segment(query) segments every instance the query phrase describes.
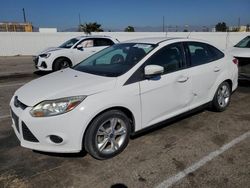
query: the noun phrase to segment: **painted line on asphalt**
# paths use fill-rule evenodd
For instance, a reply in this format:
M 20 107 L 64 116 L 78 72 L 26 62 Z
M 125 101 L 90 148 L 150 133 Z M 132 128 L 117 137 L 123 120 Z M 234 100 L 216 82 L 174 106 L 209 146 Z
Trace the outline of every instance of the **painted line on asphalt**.
M 9 118 L 11 116 L 9 115 L 2 115 L 4 116 L 0 116 L 0 120 L 3 119 Z
M 0 85 L 0 88 L 5 87 L 19 86 L 26 84 L 23 82 L 21 83 L 8 84 Z
M 217 150 L 210 153 L 197 162 L 190 166 L 184 170 L 169 178 L 164 181 L 157 186 L 156 188 L 165 188 L 170 187 L 179 181 L 187 176 L 188 174 L 193 172 L 197 170 L 203 166 L 207 163 L 215 158 L 235 145 L 239 143 L 244 140 L 250 136 L 250 131 L 247 132 L 236 138 L 230 142 L 224 145 Z

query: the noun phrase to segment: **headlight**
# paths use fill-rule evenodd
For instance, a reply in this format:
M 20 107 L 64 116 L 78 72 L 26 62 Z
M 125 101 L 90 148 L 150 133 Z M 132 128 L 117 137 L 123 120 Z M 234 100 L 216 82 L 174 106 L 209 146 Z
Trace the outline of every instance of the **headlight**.
M 43 58 L 47 58 L 52 54 L 48 53 L 46 53 L 38 55 Z
M 45 117 L 59 115 L 68 112 L 72 110 L 83 101 L 86 97 L 87 96 L 73 96 L 75 97 L 70 97 L 53 100 L 44 101 L 38 104 L 31 109 L 30 114 L 34 117 Z

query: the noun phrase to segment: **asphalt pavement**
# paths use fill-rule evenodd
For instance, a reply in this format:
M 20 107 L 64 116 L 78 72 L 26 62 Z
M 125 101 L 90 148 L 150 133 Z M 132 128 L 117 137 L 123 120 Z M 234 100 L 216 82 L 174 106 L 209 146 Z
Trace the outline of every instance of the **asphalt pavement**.
M 204 109 L 170 123 L 166 123 L 156 129 L 151 130 L 132 138 L 131 139 L 127 148 L 121 154 L 114 158 L 107 160 L 101 161 L 94 159 L 84 152 L 77 154 L 66 154 L 44 153 L 22 148 L 11 127 L 11 119 L 9 115 L 9 102 L 16 89 L 30 81 L 46 74 L 36 71 L 32 61 L 32 57 L 26 56 L 20 57 L 0 57 L 0 187 L 93 187 L 97 188 L 124 187 L 172 187 L 189 187 L 187 188 L 201 187 L 236 188 L 249 187 L 250 183 L 250 82 L 240 82 L 238 89 L 234 92 L 230 106 L 226 111 L 219 113 Z

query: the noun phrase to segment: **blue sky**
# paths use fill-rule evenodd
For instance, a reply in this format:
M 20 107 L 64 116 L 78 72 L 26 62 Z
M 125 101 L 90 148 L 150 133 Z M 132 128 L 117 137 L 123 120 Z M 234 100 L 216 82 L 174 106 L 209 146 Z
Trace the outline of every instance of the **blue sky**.
M 0 7 L 0 21 L 23 21 L 22 8 L 25 8 L 27 20 L 32 22 L 34 26 L 43 27 L 56 27 L 60 29 L 75 27 L 78 25 L 78 15 L 80 12 L 82 22 L 91 22 L 96 21 L 101 24 L 105 28 L 124 28 L 129 25 L 136 26 L 162 26 L 162 18 L 164 15 L 166 25 L 197 25 L 201 26 L 208 25 L 214 25 L 220 21 L 224 21 L 229 25 L 237 25 L 239 16 L 242 24 L 246 24 L 250 23 L 250 0 L 125 0 L 121 1 L 117 0 L 91 0 L 87 1 L 83 0 L 1 0 Z

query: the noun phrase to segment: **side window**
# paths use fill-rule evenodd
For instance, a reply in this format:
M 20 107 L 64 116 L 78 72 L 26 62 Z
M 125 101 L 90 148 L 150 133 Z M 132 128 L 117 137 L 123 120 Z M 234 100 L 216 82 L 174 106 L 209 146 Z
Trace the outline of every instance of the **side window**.
M 84 40 L 78 44 L 81 45 L 82 45 L 84 49 L 85 48 L 92 47 L 94 46 L 94 42 L 93 39 L 87 39 L 85 40 Z
M 114 44 L 114 42 L 112 40 L 104 38 L 97 38 L 99 39 L 95 39 L 94 42 L 94 46 L 110 46 Z
M 164 47 L 154 54 L 146 63 L 148 65 L 159 65 L 163 67 L 164 67 L 164 74 L 176 71 L 182 69 L 184 66 L 184 54 L 183 52 L 181 43 L 173 43 L 175 44 L 171 44 L 165 47 Z
M 214 60 L 213 58 L 214 61 L 220 59 L 224 57 L 224 53 L 219 50 L 216 48 L 210 45 L 208 45 L 212 54 L 214 55 Z
M 191 62 L 191 66 L 197 66 L 203 64 L 208 63 L 214 60 L 214 55 L 212 54 L 210 49 L 208 45 L 204 43 L 196 42 L 188 42 L 188 49 L 190 53 Z

